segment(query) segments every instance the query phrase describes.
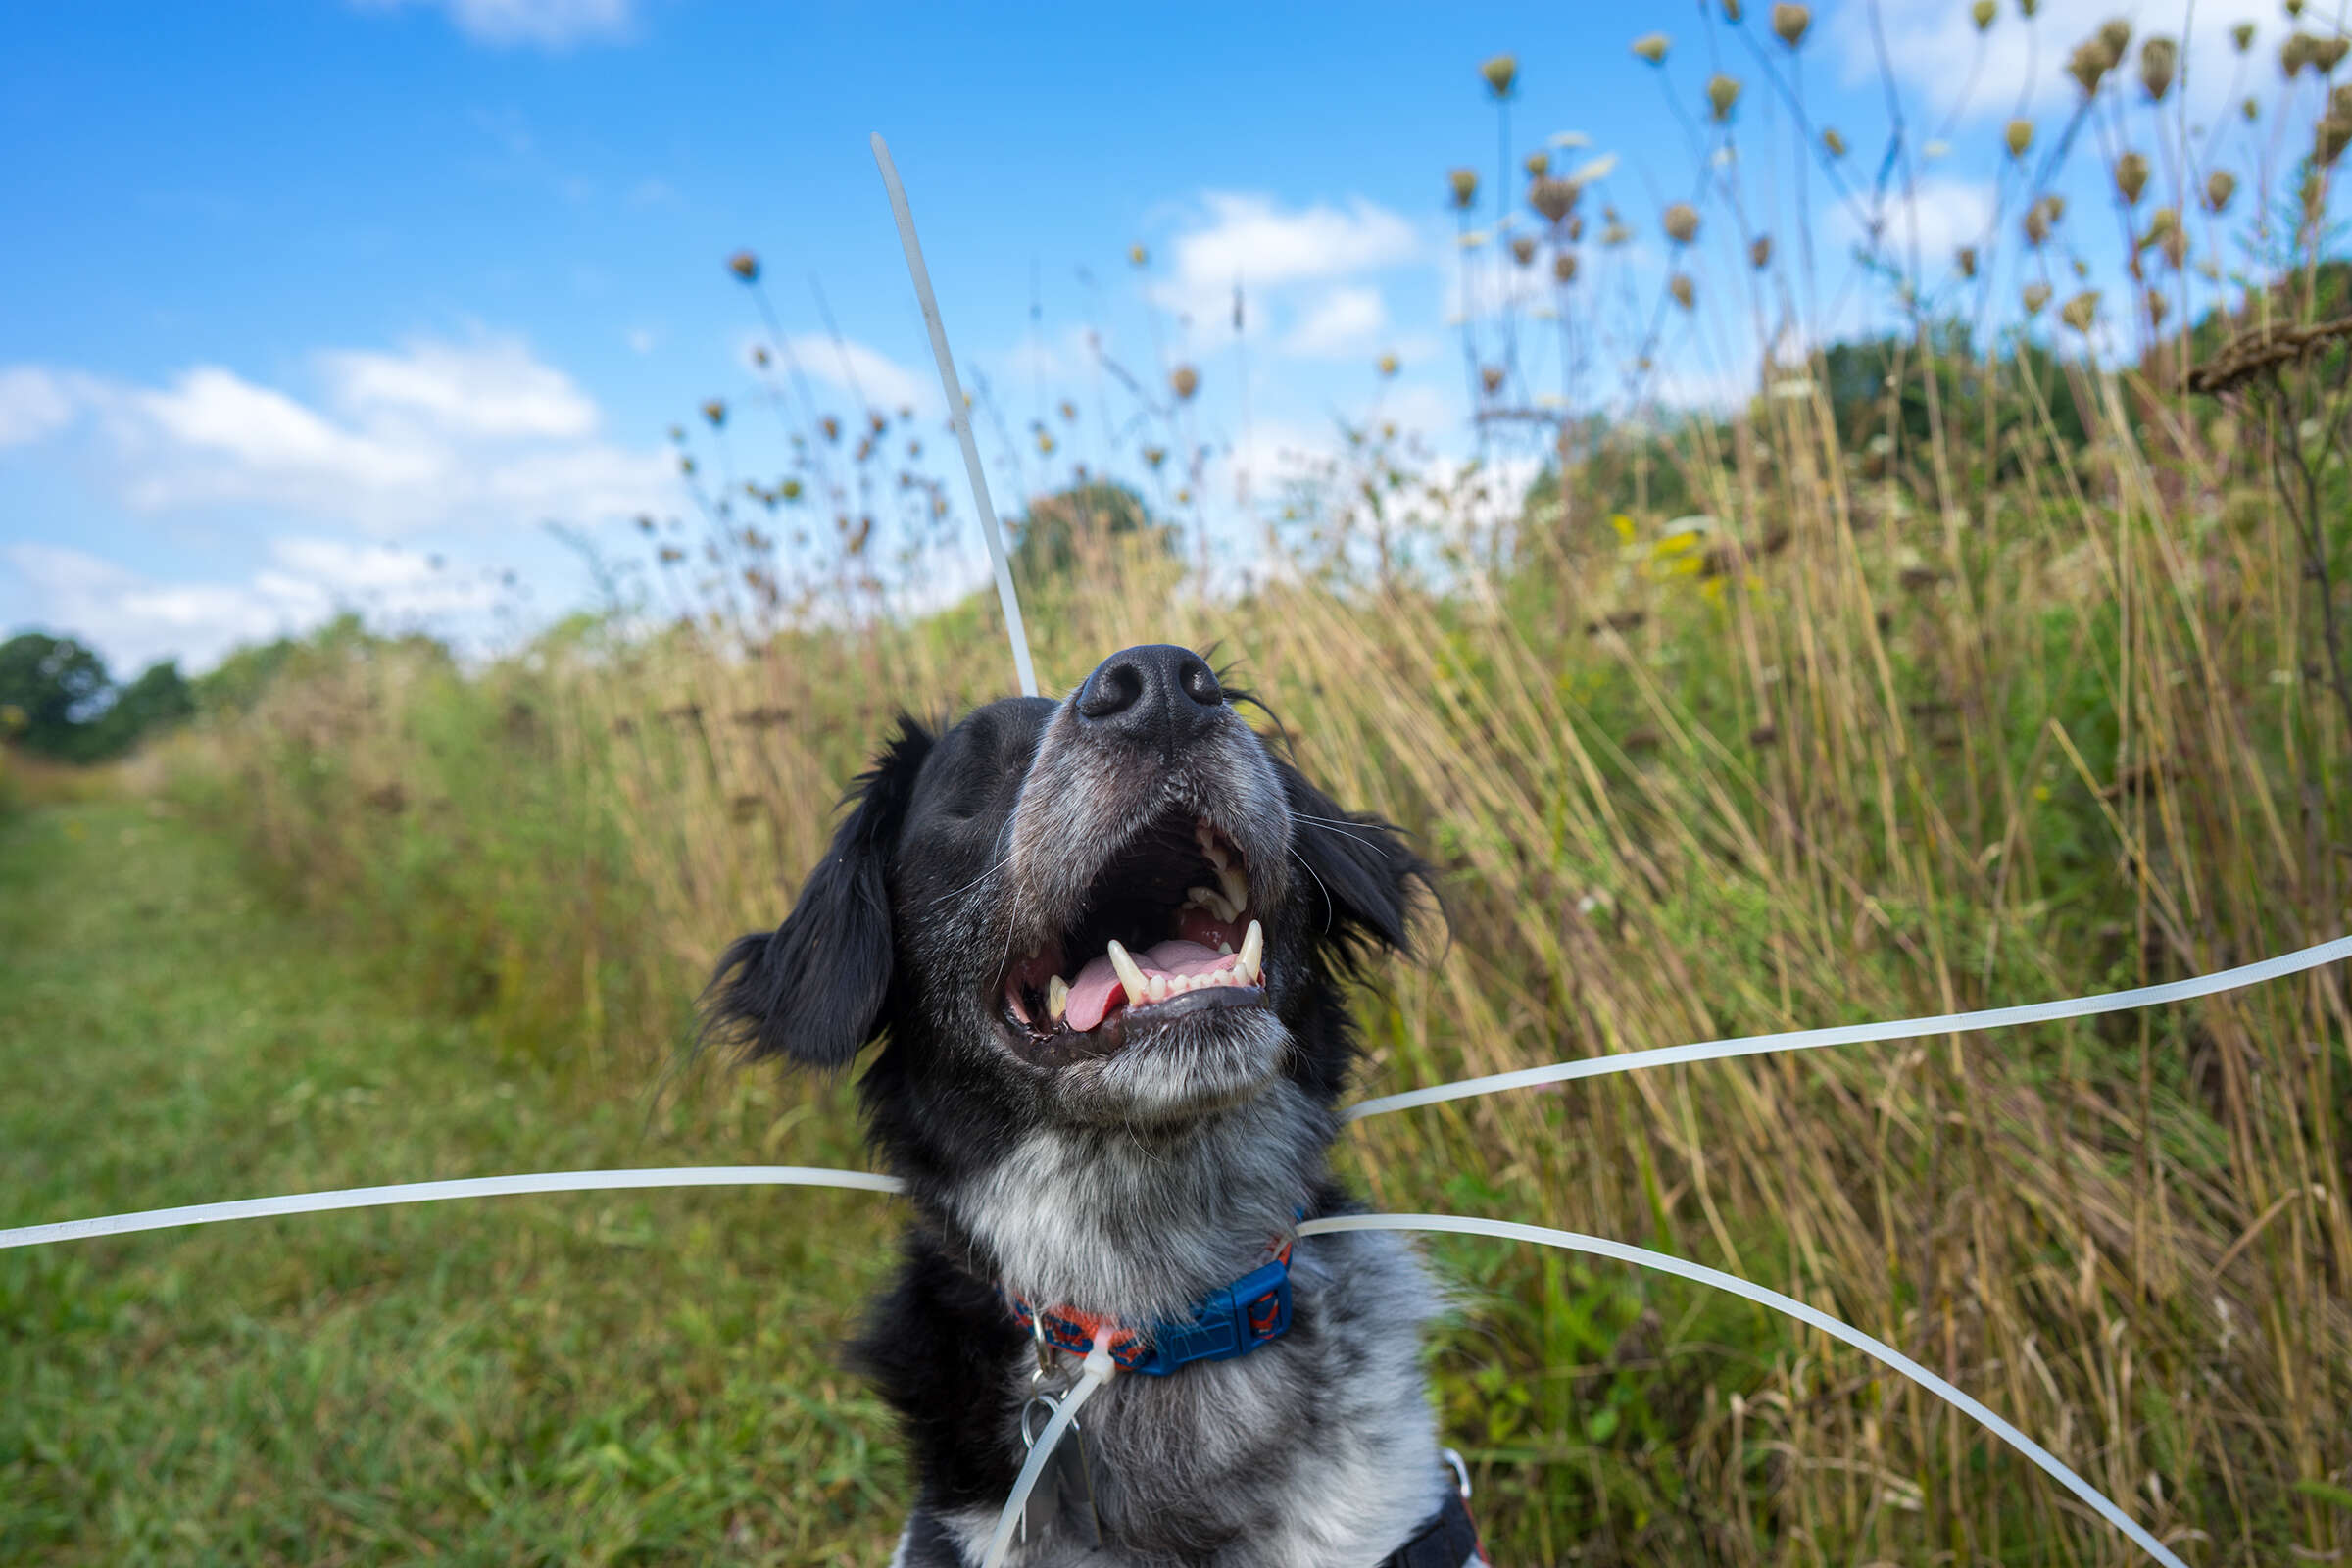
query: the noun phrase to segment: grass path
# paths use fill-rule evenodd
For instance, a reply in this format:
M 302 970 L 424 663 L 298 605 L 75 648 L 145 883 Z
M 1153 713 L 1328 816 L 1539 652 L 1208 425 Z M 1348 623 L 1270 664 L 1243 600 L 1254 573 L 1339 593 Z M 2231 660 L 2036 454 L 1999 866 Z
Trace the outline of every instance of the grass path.
M 884 1420 L 832 1354 L 881 1260 L 887 1211 L 855 1195 L 717 1192 L 531 1198 L 233 1224 L 0 1253 L 0 1563 L 799 1562 L 883 1559 L 902 1484 Z M 388 1004 L 402 989 L 365 949 L 272 906 L 241 878 L 234 848 L 179 819 L 105 803 L 0 819 L 0 1225 L 278 1192 L 520 1170 L 813 1156 L 782 1123 L 690 1141 L 648 1121 L 645 1103 L 597 1102 L 559 1065 L 504 1056 L 481 1029 Z

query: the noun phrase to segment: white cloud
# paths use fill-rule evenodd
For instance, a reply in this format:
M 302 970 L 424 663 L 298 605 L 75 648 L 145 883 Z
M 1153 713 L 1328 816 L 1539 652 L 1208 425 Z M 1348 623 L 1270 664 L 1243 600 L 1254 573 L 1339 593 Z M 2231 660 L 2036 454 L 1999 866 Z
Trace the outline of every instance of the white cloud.
M 70 423 L 76 412 L 76 400 L 70 381 L 36 366 L 0 368 L 0 448 L 28 444 L 44 439 Z
M 364 9 L 397 9 L 410 4 L 434 4 L 446 11 L 453 24 L 472 41 L 497 46 L 531 46 L 560 51 L 581 43 L 614 41 L 627 37 L 632 20 L 631 0 L 358 0 Z
M 1898 193 L 1890 196 L 1879 244 L 1889 258 L 1905 259 L 1915 252 L 1924 276 L 1931 280 L 1943 274 L 1959 247 L 1984 244 L 1995 213 L 1996 193 L 1993 182 L 1931 174 L 1920 179 L 1908 204 Z M 1829 226 L 1841 249 L 1868 244 L 1867 233 L 1849 208 L 1838 207 Z
M 1237 286 L 1245 293 L 1245 330 L 1253 334 L 1265 325 L 1268 296 L 1279 302 L 1300 285 L 1351 277 L 1411 262 L 1421 253 L 1421 236 L 1407 219 L 1359 197 L 1340 206 L 1322 203 L 1287 210 L 1265 195 L 1209 191 L 1200 198 L 1196 226 L 1176 236 L 1172 274 L 1150 285 L 1147 292 L 1155 303 L 1203 325 L 1229 321 Z
M 129 506 L 155 514 L 222 503 L 273 509 L 305 522 L 389 536 L 443 525 L 502 526 L 556 518 L 582 523 L 665 508 L 672 495 L 669 461 L 657 451 L 620 448 L 597 439 L 598 408 L 565 374 L 540 363 L 517 340 L 485 338 L 462 345 L 419 340 L 397 353 L 344 351 L 318 357 L 326 395 L 318 406 L 217 366 L 192 367 L 158 388 L 20 368 L 0 368 L 0 421 L 10 413 L 31 440 L 61 431 L 75 412 L 93 413 L 106 460 L 104 471 Z
M 911 407 L 921 414 L 940 406 L 936 376 L 931 373 L 908 368 L 867 345 L 846 338 L 838 341 L 826 334 L 805 333 L 787 339 L 787 347 L 804 373 L 862 401 L 866 407 L 894 414 L 901 407 Z
M 2064 69 L 2068 53 L 2113 16 L 2126 15 L 2135 27 L 2131 58 L 2122 69 L 2132 101 L 2142 98 L 2136 83 L 2139 39 L 2153 32 L 2185 39 L 2181 57 L 2191 70 L 2181 84 L 2195 113 L 2212 114 L 2229 91 L 2234 57 L 2229 29 L 2240 22 L 2254 22 L 2260 30 L 2254 53 L 2266 74 L 2275 74 L 2275 55 L 2287 30 L 2274 0 L 2187 0 L 2137 7 L 2113 0 L 2045 0 L 2031 23 L 2004 3 L 1992 26 L 1980 35 L 1965 6 L 1941 0 L 1882 0 L 1881 21 L 1888 62 L 1898 77 L 1940 113 L 1950 113 L 1973 80 L 1965 111 L 1975 120 L 2005 118 L 2016 112 L 2023 92 L 2028 113 L 2072 109 L 2081 92 Z M 1876 79 L 1879 68 L 1869 9 L 1853 2 L 1839 8 L 1829 25 L 1849 83 Z
M 45 624 L 62 627 L 101 648 L 119 674 L 125 675 L 160 658 L 177 657 L 190 668 L 206 668 L 236 644 L 301 632 L 346 608 L 367 612 L 374 620 L 412 623 L 423 617 L 484 610 L 495 592 L 481 576 L 448 572 L 421 555 L 385 546 L 292 536 L 270 541 L 270 564 L 242 583 L 164 583 L 80 550 L 30 542 L 9 545 L 4 557 L 24 584 Z
M 1370 285 L 1348 285 L 1330 288 L 1319 295 L 1281 343 L 1284 352 L 1302 357 L 1344 357 L 1365 351 L 1388 324 L 1388 313 L 1381 289 Z

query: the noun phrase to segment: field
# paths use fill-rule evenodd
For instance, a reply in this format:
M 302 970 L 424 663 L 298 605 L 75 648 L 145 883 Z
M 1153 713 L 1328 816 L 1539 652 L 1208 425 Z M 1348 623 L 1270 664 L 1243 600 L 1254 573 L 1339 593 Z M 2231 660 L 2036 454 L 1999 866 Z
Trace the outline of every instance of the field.
M 2329 172 L 2352 135 L 2337 38 L 2293 69 L 2266 111 L 2297 127 L 2231 194 L 2172 128 L 2170 56 L 2100 35 L 2067 138 L 2113 176 L 2135 297 L 2046 305 L 2092 215 L 2052 210 L 2014 129 L 2003 298 L 1992 252 L 1911 264 L 1901 326 L 1776 362 L 1725 412 L 1557 418 L 1534 487 L 1431 461 L 1371 416 L 1333 468 L 1267 511 L 1263 570 L 1212 581 L 1188 558 L 1180 366 L 1125 491 L 1088 480 L 1028 507 L 1018 566 L 1041 677 L 1056 693 L 1131 642 L 1211 645 L 1311 777 L 1409 829 L 1446 875 L 1420 961 L 1384 966 L 1362 1001 L 1368 1092 L 1685 1040 L 1997 1005 L 2195 975 L 2352 931 L 2352 486 L 2346 472 L 2346 270 L 2330 249 Z M 486 664 L 345 624 L 270 657 L 269 672 L 113 777 L 108 798 L 17 806 L 0 827 L 0 1108 L 9 1222 L 287 1189 L 597 1164 L 860 1161 L 845 1085 L 744 1072 L 689 1049 L 694 996 L 727 938 L 777 921 L 829 832 L 831 806 L 898 709 L 937 714 L 1007 689 L 1002 623 L 985 597 L 916 612 L 893 595 L 952 522 L 918 487 L 875 523 L 899 428 L 885 410 L 808 426 L 780 474 L 758 473 L 717 405 L 679 454 L 701 509 L 691 525 L 647 518 L 646 561 L 616 564 L 614 600 Z M 1793 1294 L 1898 1347 L 2005 1413 L 2197 1565 L 2344 1560 L 2352 1521 L 2352 1006 L 2341 966 L 2190 1005 L 2063 1025 L 1630 1075 L 1384 1117 L 1347 1135 L 1341 1167 L 1378 1205 L 1528 1219 L 1656 1247 Z M 888 1423 L 831 1356 L 898 1224 L 888 1203 L 845 1195 L 706 1194 L 505 1200 L 0 1254 L 0 1554 L 39 1561 L 883 1561 L 906 1495 Z M 1991 1439 L 1836 1343 L 1692 1286 L 1495 1244 L 1432 1241 L 1459 1303 L 1430 1350 L 1446 1439 L 1468 1456 L 1498 1563 L 2128 1563 L 2132 1549 Z M 1705 174 L 1706 232 L 1653 317 L 1698 308 L 1691 272 L 1790 281 L 1788 254 L 1739 232 L 1732 272 L 1699 266 L 1740 208 Z M 1550 251 L 1592 256 L 1544 180 Z M 2153 214 L 2134 136 L 2167 151 Z M 1554 270 L 1568 323 L 1597 285 Z

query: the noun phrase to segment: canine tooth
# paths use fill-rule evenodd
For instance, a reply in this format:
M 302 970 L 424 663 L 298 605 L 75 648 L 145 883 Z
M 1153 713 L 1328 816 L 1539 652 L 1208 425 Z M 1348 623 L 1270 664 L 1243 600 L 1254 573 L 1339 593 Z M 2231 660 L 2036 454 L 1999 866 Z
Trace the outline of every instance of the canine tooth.
M 1148 999 L 1148 985 L 1140 966 L 1123 946 L 1114 939 L 1107 943 L 1107 955 L 1120 980 L 1128 1001 L 1132 1004 Z
M 1050 979 L 1048 990 L 1049 1012 L 1052 1019 L 1057 1022 L 1063 1018 L 1066 1012 L 1070 986 L 1061 976 L 1055 975 Z
M 1239 969 L 1245 982 L 1253 983 L 1259 979 L 1263 955 L 1263 935 L 1260 921 L 1252 919 L 1250 923 L 1241 948 Z

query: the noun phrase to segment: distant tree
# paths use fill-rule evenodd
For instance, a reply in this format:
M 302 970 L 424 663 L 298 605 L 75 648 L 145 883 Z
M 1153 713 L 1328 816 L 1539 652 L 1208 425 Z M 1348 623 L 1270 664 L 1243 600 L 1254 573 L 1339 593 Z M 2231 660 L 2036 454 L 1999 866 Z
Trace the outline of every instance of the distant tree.
M 131 682 L 116 691 L 113 702 L 84 727 L 82 760 L 100 760 L 124 754 L 146 737 L 184 720 L 196 712 L 195 697 L 189 684 L 182 676 L 174 660 L 156 662 Z
M 1143 535 L 1164 550 L 1174 549 L 1174 530 L 1152 515 L 1144 500 L 1128 486 L 1107 481 L 1093 481 L 1033 500 L 1025 515 L 1014 524 L 1019 540 L 1013 556 L 1016 567 L 1027 582 L 1067 573 L 1076 562 L 1082 540 Z
M 89 724 L 104 709 L 113 684 L 101 657 L 78 641 L 26 631 L 0 645 L 0 710 L 6 710 L 15 742 L 28 751 L 68 760 L 81 760 Z

